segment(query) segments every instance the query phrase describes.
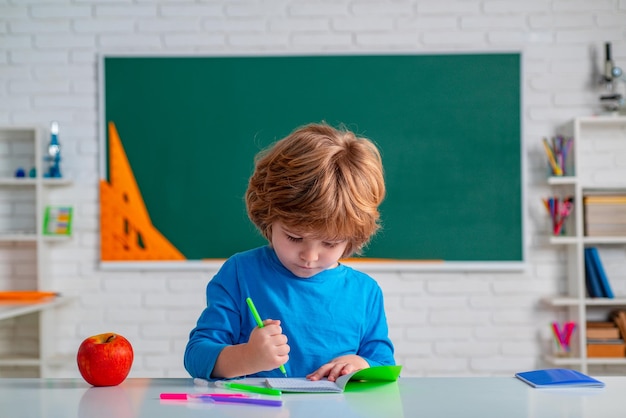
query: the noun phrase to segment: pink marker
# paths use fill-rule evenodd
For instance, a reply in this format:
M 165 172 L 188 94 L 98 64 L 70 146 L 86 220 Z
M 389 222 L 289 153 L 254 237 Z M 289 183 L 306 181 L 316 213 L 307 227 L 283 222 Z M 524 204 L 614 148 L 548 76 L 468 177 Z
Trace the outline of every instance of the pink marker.
M 160 400 L 186 400 L 200 397 L 221 398 L 245 398 L 249 396 L 241 393 L 208 393 L 204 394 L 198 393 L 199 394 L 176 393 L 160 393 Z

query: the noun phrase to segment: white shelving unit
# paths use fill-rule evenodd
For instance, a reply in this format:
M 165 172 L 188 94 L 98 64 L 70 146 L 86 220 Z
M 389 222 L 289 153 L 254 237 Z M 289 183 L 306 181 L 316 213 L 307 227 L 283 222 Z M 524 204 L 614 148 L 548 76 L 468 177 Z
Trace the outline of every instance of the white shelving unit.
M 45 208 L 50 202 L 55 190 L 73 184 L 68 178 L 45 178 L 43 175 L 47 168 L 43 160 L 43 150 L 46 144 L 42 140 L 40 128 L 29 126 L 25 127 L 0 127 L 0 209 L 0 258 L 4 265 L 0 272 L 0 290 L 32 290 L 53 291 L 47 273 L 49 269 L 48 251 L 52 245 L 62 245 L 61 241 L 72 239 L 67 237 L 44 236 L 43 231 L 43 220 Z M 18 302 L 14 303 L 0 302 L 0 376 L 46 377 L 48 371 L 58 360 L 54 354 L 54 336 L 49 333 L 57 309 L 69 301 L 67 297 L 58 296 L 52 299 L 31 303 Z M 15 177 L 17 168 L 23 168 L 26 177 Z
M 626 142 L 626 117 L 601 116 L 576 118 L 562 128 L 559 134 L 574 138 L 574 146 L 573 159 L 574 175 L 548 178 L 548 183 L 555 194 L 563 196 L 570 195 L 574 197 L 574 211 L 566 226 L 566 235 L 550 237 L 550 244 L 566 246 L 567 256 L 567 295 L 548 298 L 544 301 L 551 306 L 563 310 L 567 319 L 577 322 L 577 331 L 571 355 L 567 357 L 558 357 L 551 354 L 546 355 L 546 361 L 554 366 L 575 368 L 588 374 L 590 367 L 626 366 L 626 358 L 587 358 L 586 335 L 586 321 L 592 319 L 599 320 L 597 316 L 606 315 L 613 309 L 626 308 L 626 295 L 619 294 L 613 299 L 587 297 L 585 278 L 584 249 L 589 246 L 608 247 L 623 247 L 626 251 L 626 237 L 588 237 L 584 235 L 584 216 L 583 197 L 588 190 L 603 189 L 626 191 L 626 176 L 615 175 L 615 171 L 620 169 L 616 151 L 618 144 Z

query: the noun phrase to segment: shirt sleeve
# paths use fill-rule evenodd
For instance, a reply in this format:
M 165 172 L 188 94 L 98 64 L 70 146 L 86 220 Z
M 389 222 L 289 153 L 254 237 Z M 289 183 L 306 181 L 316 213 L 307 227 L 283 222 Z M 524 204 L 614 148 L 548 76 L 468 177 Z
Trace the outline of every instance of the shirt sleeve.
M 241 317 L 239 303 L 242 299 L 237 285 L 236 264 L 232 260 L 228 260 L 208 284 L 206 290 L 207 306 L 199 317 L 195 328 L 191 331 L 184 355 L 184 366 L 191 376 L 206 379 L 211 379 L 211 375 L 217 359 L 224 347 L 240 343 Z
M 363 338 L 357 354 L 366 360 L 370 366 L 389 365 L 395 365 L 394 352 L 394 347 L 388 335 L 388 326 L 384 308 L 383 294 L 379 286 L 375 286 L 372 297 L 372 301 L 369 312 L 365 315 L 366 321 Z

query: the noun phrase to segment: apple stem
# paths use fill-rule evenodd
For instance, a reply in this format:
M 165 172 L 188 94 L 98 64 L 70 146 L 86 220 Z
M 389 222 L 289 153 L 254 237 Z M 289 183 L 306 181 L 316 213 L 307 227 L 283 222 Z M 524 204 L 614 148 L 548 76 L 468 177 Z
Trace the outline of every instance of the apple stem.
M 110 342 L 116 338 L 116 335 L 114 334 L 110 336 L 106 339 L 105 343 L 109 343 Z

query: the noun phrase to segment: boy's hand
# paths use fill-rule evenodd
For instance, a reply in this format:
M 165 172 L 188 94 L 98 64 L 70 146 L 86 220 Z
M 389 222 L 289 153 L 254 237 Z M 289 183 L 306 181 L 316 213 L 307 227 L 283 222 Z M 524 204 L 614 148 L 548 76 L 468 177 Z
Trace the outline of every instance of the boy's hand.
M 287 337 L 282 332 L 282 328 L 279 320 L 265 319 L 263 328 L 256 327 L 252 330 L 249 340 L 247 344 L 248 354 L 247 358 L 255 370 L 262 371 L 273 370 L 284 364 L 288 361 L 290 348 L 287 342 Z
M 328 381 L 335 381 L 338 377 L 369 367 L 369 364 L 364 359 L 357 355 L 344 355 L 336 358 L 325 364 L 314 372 L 306 376 L 307 379 L 312 380 L 319 380 L 327 375 Z

